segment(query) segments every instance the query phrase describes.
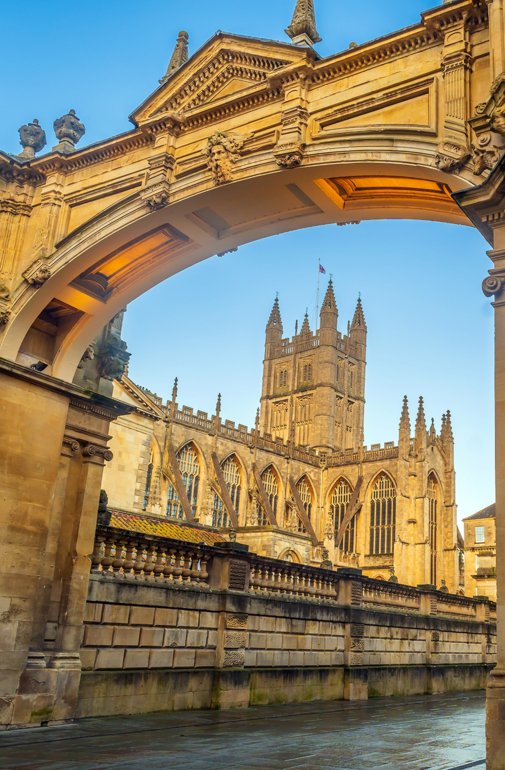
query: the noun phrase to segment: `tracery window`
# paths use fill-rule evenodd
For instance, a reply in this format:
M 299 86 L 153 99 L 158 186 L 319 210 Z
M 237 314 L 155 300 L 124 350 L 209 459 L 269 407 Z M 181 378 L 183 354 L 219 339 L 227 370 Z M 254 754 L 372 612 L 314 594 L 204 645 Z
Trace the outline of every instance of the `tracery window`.
M 193 515 L 196 514 L 200 473 L 200 466 L 197 452 L 193 444 L 186 444 L 177 454 L 177 460 L 182 479 L 183 484 Z M 175 519 L 184 519 L 184 510 L 177 494 L 172 484 L 169 484 L 167 506 L 167 517 Z
M 273 513 L 275 518 L 277 515 L 279 492 L 279 486 L 277 477 L 271 465 L 265 469 L 261 475 L 261 480 Z M 257 520 L 258 526 L 266 526 L 269 522 L 266 512 L 261 504 L 257 503 Z
M 344 479 L 340 479 L 333 489 L 330 500 L 330 513 L 334 524 L 336 537 L 346 515 L 351 497 L 352 491 L 350 484 Z M 340 545 L 340 550 L 344 553 L 355 553 L 356 549 L 356 522 L 357 516 L 354 516 L 346 529 Z
M 309 383 L 312 381 L 313 373 L 313 368 L 311 363 L 305 363 L 302 367 L 301 377 L 302 383 Z
M 311 487 L 305 475 L 299 481 L 297 484 L 297 490 L 303 505 L 306 514 L 309 520 L 311 520 L 313 500 L 313 497 Z M 297 525 L 298 531 L 302 533 L 306 531 L 302 521 L 298 517 L 298 521 Z
M 396 488 L 390 477 L 384 472 L 379 475 L 374 483 L 371 496 L 370 519 L 370 554 L 375 555 L 393 554 L 396 523 Z
M 309 440 L 311 420 L 311 408 L 312 400 L 310 396 L 299 398 L 296 407 L 296 443 L 300 446 L 305 446 L 309 444 Z
M 434 473 L 430 473 L 428 480 L 427 491 L 429 514 L 429 534 L 430 556 L 430 582 L 433 586 L 437 584 L 437 539 L 438 517 L 439 495 L 439 486 Z
M 278 376 L 278 385 L 280 388 L 287 387 L 288 383 L 288 370 L 284 369 L 279 371 Z
M 232 456 L 225 460 L 222 466 L 223 476 L 233 507 L 238 515 L 239 510 L 241 490 L 241 478 L 240 467 L 236 457 Z M 220 528 L 221 527 L 225 528 L 230 526 L 230 519 L 223 502 L 218 494 L 214 493 L 212 516 L 212 526 Z

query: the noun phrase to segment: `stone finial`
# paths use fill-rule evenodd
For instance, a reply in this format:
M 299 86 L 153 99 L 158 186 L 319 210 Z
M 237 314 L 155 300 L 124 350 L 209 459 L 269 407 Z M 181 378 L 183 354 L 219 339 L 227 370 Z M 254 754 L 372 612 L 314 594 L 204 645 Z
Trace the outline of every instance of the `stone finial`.
M 172 391 L 172 396 L 171 400 L 174 405 L 177 402 L 178 392 L 178 379 L 179 378 L 175 377 L 174 383 Z
M 66 154 L 73 152 L 75 149 L 75 145 L 82 137 L 85 133 L 85 125 L 80 121 L 76 115 L 75 110 L 71 109 L 68 113 L 59 118 L 54 121 L 54 129 L 56 136 L 60 143 L 53 148 L 53 150 Z
M 24 150 L 17 157 L 25 159 L 30 159 L 34 157 L 36 152 L 40 151 L 46 144 L 46 134 L 39 124 L 38 119 L 34 119 L 31 123 L 25 124 L 18 129 L 20 139 L 20 143 Z
M 221 412 L 222 398 L 221 393 L 218 393 L 216 404 L 216 410 L 215 414 L 219 419 Z
M 426 432 L 426 420 L 424 408 L 424 400 L 422 396 L 420 396 L 416 421 L 416 435 L 422 432 Z
M 300 334 L 302 335 L 307 334 L 307 335 L 311 334 L 310 324 L 309 322 L 308 309 L 305 314 Z
M 327 289 L 321 308 L 321 313 L 328 310 L 333 311 L 337 310 L 337 308 L 332 279 L 330 278 Z
M 367 327 L 361 298 L 361 295 L 359 295 L 355 311 L 351 325 L 351 331 L 360 328 L 366 331 Z
M 174 50 L 165 75 L 160 80 L 160 85 L 165 82 L 179 69 L 188 61 L 188 46 L 189 36 L 186 31 L 180 31 L 176 43 Z
M 256 412 L 255 421 L 255 430 L 257 434 L 259 433 L 260 419 L 260 409 L 258 408 Z
M 290 26 L 285 30 L 287 35 L 290 37 L 295 45 L 307 46 L 311 47 L 316 43 L 322 41 L 318 33 L 316 27 L 314 4 L 314 0 L 297 0 L 296 6 L 294 12 Z
M 283 328 L 278 296 L 276 296 L 269 318 L 267 325 L 267 329 L 273 327 L 279 328 L 281 330 L 281 334 Z
M 400 431 L 405 431 L 409 438 L 410 438 L 411 427 L 409 409 L 408 401 L 408 397 L 406 395 L 404 396 L 400 422 Z

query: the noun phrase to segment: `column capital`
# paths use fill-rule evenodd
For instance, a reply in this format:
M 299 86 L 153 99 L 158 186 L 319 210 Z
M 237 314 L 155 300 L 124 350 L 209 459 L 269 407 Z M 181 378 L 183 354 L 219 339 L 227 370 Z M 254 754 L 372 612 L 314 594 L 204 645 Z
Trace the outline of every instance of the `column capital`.
M 113 452 L 106 447 L 99 446 L 92 444 L 88 444 L 83 448 L 82 453 L 84 457 L 89 458 L 103 459 L 105 461 L 111 461 L 113 458 Z

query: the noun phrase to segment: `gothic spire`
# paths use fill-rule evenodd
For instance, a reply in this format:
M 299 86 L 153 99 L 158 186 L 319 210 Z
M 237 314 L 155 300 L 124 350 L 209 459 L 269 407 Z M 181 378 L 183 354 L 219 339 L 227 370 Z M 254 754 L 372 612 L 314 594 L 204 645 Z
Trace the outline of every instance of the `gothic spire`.
M 426 420 L 424 408 L 424 400 L 421 395 L 419 398 L 419 403 L 416 421 L 416 435 L 422 432 L 426 433 Z
M 169 65 L 165 74 L 159 82 L 162 84 L 167 80 L 181 67 L 188 61 L 188 44 L 189 36 L 186 31 L 181 31 L 178 36 L 174 50 Z
M 294 12 L 290 26 L 285 30 L 287 35 L 290 37 L 295 45 L 312 46 L 321 40 L 316 28 L 316 23 L 314 5 L 314 0 L 297 0 L 296 6 Z
M 436 432 L 434 419 L 432 417 L 429 431 L 429 435 L 430 443 L 434 444 L 436 437 Z
M 216 413 L 215 411 L 216 417 L 218 417 L 219 419 L 221 412 L 221 406 L 222 398 L 221 393 L 218 393 L 216 404 Z
M 302 335 L 307 334 L 311 334 L 310 326 L 309 322 L 308 311 L 306 311 L 300 334 Z
M 336 310 L 336 301 L 333 288 L 333 283 L 331 278 L 330 278 L 324 300 L 323 301 L 321 309 L 321 313 L 325 310 Z
M 363 309 L 362 305 L 361 296 L 359 296 L 356 307 L 351 326 L 351 330 L 361 328 L 366 331 L 367 327 Z
M 400 431 L 407 433 L 410 439 L 411 427 L 410 416 L 409 412 L 408 399 L 406 395 L 404 396 L 400 422 Z
M 267 329 L 274 327 L 279 328 L 282 334 L 282 321 L 280 312 L 279 301 L 278 296 L 276 296 L 269 319 L 267 325 Z
M 449 441 L 453 442 L 454 438 L 452 426 L 452 418 L 450 410 L 448 410 L 446 414 L 446 428 L 447 434 Z
M 175 377 L 174 383 L 172 391 L 172 399 L 171 399 L 173 403 L 176 403 L 178 395 L 178 379 L 179 378 Z

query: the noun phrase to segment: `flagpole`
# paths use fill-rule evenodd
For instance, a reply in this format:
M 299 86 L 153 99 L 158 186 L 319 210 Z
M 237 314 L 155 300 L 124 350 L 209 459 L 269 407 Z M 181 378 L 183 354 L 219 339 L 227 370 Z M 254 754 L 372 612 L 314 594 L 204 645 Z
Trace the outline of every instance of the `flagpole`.
M 320 259 L 318 259 L 318 278 L 317 283 L 316 306 L 316 313 L 315 330 L 318 331 L 319 312 L 320 290 L 320 278 L 321 270 Z

